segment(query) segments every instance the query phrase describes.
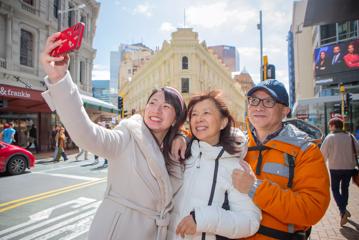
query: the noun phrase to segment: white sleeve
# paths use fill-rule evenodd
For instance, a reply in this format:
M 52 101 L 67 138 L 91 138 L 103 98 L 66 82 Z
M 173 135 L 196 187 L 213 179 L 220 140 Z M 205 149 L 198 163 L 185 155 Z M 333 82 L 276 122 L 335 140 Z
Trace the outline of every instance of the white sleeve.
M 42 93 L 42 95 L 52 111 L 56 110 L 56 111 L 69 134 L 72 140 L 81 148 L 108 159 L 114 158 L 120 154 L 125 146 L 124 141 L 128 141 L 129 134 L 119 126 L 114 130 L 107 129 L 92 122 L 85 110 L 77 87 L 73 82 L 70 74 L 68 71 L 64 78 L 55 84 L 51 84 L 45 77 L 45 81 L 48 87 L 48 90 Z
M 253 202 L 247 194 L 240 193 L 233 187 L 231 179 L 231 174 L 228 174 L 228 185 L 230 186 L 228 190 L 228 197 L 230 208 L 230 210 L 225 210 L 219 206 L 204 206 L 195 208 L 195 213 L 197 225 L 197 232 L 206 232 L 230 238 L 241 238 L 250 236 L 256 233 L 259 228 L 261 217 L 261 211 Z

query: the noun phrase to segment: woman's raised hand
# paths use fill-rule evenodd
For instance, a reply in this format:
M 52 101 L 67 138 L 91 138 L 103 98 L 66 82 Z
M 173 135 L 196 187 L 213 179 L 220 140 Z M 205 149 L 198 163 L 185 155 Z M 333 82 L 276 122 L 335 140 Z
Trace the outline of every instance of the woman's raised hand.
M 46 44 L 43 50 L 40 55 L 40 63 L 42 66 L 45 72 L 48 76 L 48 78 L 51 83 L 55 83 L 62 79 L 65 76 L 68 69 L 69 61 L 70 59 L 68 54 L 65 54 L 57 57 L 53 57 L 50 55 L 51 51 L 65 42 L 67 40 L 57 40 L 61 33 L 59 32 L 58 32 L 53 34 L 47 39 Z

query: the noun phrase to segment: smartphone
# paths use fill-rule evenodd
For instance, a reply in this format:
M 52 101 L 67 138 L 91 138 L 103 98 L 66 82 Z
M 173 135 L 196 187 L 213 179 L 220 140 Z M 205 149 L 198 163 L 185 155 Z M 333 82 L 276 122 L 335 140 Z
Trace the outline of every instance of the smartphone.
M 83 34 L 85 28 L 85 24 L 81 22 L 78 23 L 61 32 L 61 34 L 56 41 L 60 39 L 63 40 L 68 40 L 61 45 L 51 51 L 50 55 L 54 57 L 56 57 L 62 54 L 77 50 L 81 47 L 81 45 Z

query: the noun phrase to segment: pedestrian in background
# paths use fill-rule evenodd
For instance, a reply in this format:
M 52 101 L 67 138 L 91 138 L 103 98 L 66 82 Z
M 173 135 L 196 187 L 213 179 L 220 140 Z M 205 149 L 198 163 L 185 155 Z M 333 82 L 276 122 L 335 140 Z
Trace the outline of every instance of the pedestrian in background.
M 66 138 L 65 133 L 65 129 L 64 127 L 60 127 L 60 129 L 57 135 L 57 154 L 55 159 L 53 160 L 55 161 L 59 161 L 61 157 L 62 156 L 65 162 L 68 158 L 65 151 Z
M 37 138 L 37 130 L 35 124 L 32 124 L 32 126 L 29 132 L 29 143 L 27 147 L 26 148 L 26 149 L 30 149 L 31 146 L 34 145 L 36 153 L 38 153 Z
M 81 147 L 79 153 L 75 156 L 76 162 L 80 156 L 83 155 L 84 155 L 84 160 L 88 160 L 88 151 L 84 149 L 81 149 Z
M 257 206 L 262 210 L 262 220 L 258 233 L 248 239 L 306 239 L 310 233 L 311 226 L 317 223 L 324 215 L 329 205 L 330 200 L 329 179 L 328 172 L 325 162 L 318 146 L 311 142 L 307 134 L 291 124 L 282 123 L 290 111 L 288 94 L 284 85 L 274 78 L 261 82 L 247 92 L 248 110 L 247 128 L 248 140 L 248 152 L 245 159 L 250 166 L 244 171 L 239 169 L 234 171 L 232 176 L 234 187 L 240 191 L 249 195 Z
M 15 141 L 15 137 L 16 131 L 13 127 L 13 123 L 11 122 L 4 125 L 4 129 L 1 133 L 1 137 L 2 141 L 9 144 L 13 144 Z
M 354 136 L 350 133 L 343 131 L 343 120 L 339 118 L 334 118 L 329 121 L 329 130 L 332 132 L 326 136 L 321 146 L 321 150 L 326 160 L 328 161 L 329 165 L 331 181 L 331 189 L 340 213 L 340 226 L 344 226 L 348 221 L 348 218 L 352 216 L 347 209 L 349 194 L 349 186 L 351 178 L 355 171 L 356 161 L 354 151 L 359 152 L 359 145 Z

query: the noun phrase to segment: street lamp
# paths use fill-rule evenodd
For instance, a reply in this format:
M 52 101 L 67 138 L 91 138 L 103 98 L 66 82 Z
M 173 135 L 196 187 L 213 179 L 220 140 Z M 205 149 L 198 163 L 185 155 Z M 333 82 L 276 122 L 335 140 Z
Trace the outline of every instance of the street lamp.
M 86 7 L 86 4 L 81 4 L 76 7 L 66 9 L 62 10 L 61 9 L 61 0 L 57 0 L 60 2 L 58 2 L 59 6 L 58 15 L 58 29 L 56 30 L 61 31 L 61 14 L 73 11 L 77 11 Z
M 260 81 L 264 80 L 263 79 L 262 67 L 263 63 L 263 36 L 262 32 L 263 28 L 262 17 L 262 10 L 260 10 L 259 15 L 259 24 L 257 24 L 257 28 L 260 32 Z

